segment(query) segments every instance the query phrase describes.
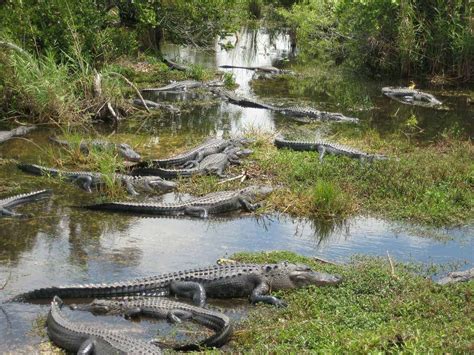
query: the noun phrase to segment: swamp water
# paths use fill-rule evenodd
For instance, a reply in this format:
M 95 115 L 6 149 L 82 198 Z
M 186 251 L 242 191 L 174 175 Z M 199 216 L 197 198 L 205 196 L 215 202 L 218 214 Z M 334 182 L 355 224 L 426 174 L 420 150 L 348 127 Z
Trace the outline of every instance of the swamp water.
M 47 141 L 48 131 L 39 130 L 28 136 L 29 140 L 15 139 L 0 146 L 0 157 L 5 159 L 0 166 L 1 194 L 6 195 L 2 189 L 20 187 L 25 191 L 51 186 L 54 191 L 52 199 L 18 208 L 22 212 L 34 214 L 34 218 L 22 220 L 4 219 L 0 221 L 0 287 L 6 283 L 0 294 L 0 302 L 23 291 L 53 285 L 75 283 L 108 282 L 150 275 L 214 263 L 219 258 L 241 251 L 290 250 L 304 255 L 345 262 L 354 254 L 386 256 L 387 250 L 395 260 L 431 264 L 441 264 L 463 269 L 474 266 L 474 226 L 438 229 L 416 228 L 407 224 L 393 223 L 367 216 L 357 216 L 337 225 L 328 225 L 319 221 L 299 220 L 283 215 L 255 216 L 237 216 L 233 218 L 212 218 L 208 220 L 140 217 L 86 211 L 73 206 L 91 203 L 94 198 L 67 184 L 23 174 L 6 160 L 13 159 L 31 162 L 52 163 Z M 261 80 L 250 85 L 254 72 L 242 69 L 226 69 L 234 74 L 239 87 L 237 91 L 246 95 L 256 95 L 269 102 L 304 102 L 328 111 L 338 111 L 359 117 L 363 125 L 384 133 L 396 129 L 413 113 L 418 119 L 418 124 L 428 139 L 447 129 L 461 129 L 473 133 L 473 111 L 461 96 L 436 95 L 451 108 L 445 112 L 404 106 L 380 96 L 380 83 L 359 82 L 345 83 L 336 78 L 333 83 L 317 83 L 310 83 L 305 80 Z M 119 134 L 134 140 L 147 156 L 166 156 L 168 152 L 189 142 L 197 143 L 209 136 L 225 136 L 249 129 L 276 131 L 300 126 L 265 110 L 244 108 L 225 103 L 201 106 L 179 116 L 156 120 L 150 119 L 144 123 L 131 120 L 119 127 Z M 165 46 L 166 55 L 211 67 L 225 64 L 255 66 L 269 65 L 288 57 L 290 44 L 285 35 L 273 35 L 262 31 L 242 31 L 235 49 L 226 51 L 217 43 L 214 51 L 198 52 L 183 47 Z M 48 306 L 36 304 L 4 304 L 0 310 L 0 352 L 39 352 L 38 344 L 45 340 L 45 331 L 36 324 L 47 315 Z M 186 324 L 176 328 L 163 322 L 129 322 L 117 317 L 100 317 L 101 324 L 127 329 L 131 335 L 149 338 L 156 335 L 185 340 L 191 335 L 202 336 L 201 329 Z M 231 312 L 230 317 L 239 318 L 247 308 L 246 300 L 232 300 L 224 302 L 211 302 Z M 99 322 L 99 318 L 80 312 L 74 312 L 74 319 Z M 162 95 L 160 99 L 174 101 L 182 96 Z M 345 109 L 349 107 L 360 107 L 356 113 Z M 339 84 L 348 84 L 337 90 Z M 134 134 L 140 126 L 138 137 Z

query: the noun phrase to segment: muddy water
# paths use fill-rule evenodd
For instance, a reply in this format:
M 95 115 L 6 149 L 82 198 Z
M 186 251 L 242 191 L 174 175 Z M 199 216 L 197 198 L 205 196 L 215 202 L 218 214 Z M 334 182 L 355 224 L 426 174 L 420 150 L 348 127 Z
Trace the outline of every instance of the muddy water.
M 239 251 L 289 250 L 309 256 L 317 256 L 341 262 L 348 261 L 353 254 L 386 255 L 387 251 L 397 260 L 448 265 L 463 269 L 474 266 L 474 226 L 446 229 L 429 229 L 393 223 L 367 216 L 359 216 L 335 225 L 328 225 L 320 221 L 296 220 L 284 215 L 242 216 L 206 220 L 138 217 L 88 211 L 75 207 L 93 202 L 98 196 L 86 194 L 72 186 L 45 178 L 27 176 L 17 170 L 7 159 L 53 164 L 60 150 L 47 144 L 47 136 L 52 132 L 40 130 L 28 136 L 29 140 L 15 139 L 0 146 L 0 190 L 0 197 L 8 190 L 25 191 L 47 187 L 53 188 L 54 194 L 50 200 L 24 206 L 17 210 L 36 216 L 25 220 L 4 219 L 0 221 L 0 287 L 6 282 L 4 289 L 0 291 L 0 302 L 20 292 L 35 288 L 68 283 L 110 282 L 213 263 L 218 259 Z M 436 111 L 402 106 L 380 96 L 377 85 L 373 82 L 343 81 L 337 77 L 327 79 L 324 90 L 321 82 L 313 83 L 295 79 L 281 80 L 263 80 L 249 83 L 255 73 L 242 69 L 232 69 L 241 92 L 274 102 L 303 102 L 329 110 L 353 113 L 355 107 L 364 127 L 370 127 L 383 133 L 398 129 L 408 117 L 414 114 L 423 133 L 415 139 L 430 139 L 446 129 L 472 132 L 472 109 L 464 102 L 464 96 L 451 96 L 445 92 L 439 94 L 448 107 L 447 111 Z M 124 140 L 133 142 L 145 156 L 165 156 L 176 147 L 191 146 L 208 136 L 225 136 L 251 128 L 274 131 L 291 126 L 286 119 L 260 109 L 244 109 L 225 103 L 199 106 L 179 116 L 143 122 L 131 120 L 121 126 L 119 134 Z M 256 66 L 271 64 L 289 56 L 289 41 L 284 35 L 272 35 L 264 31 L 241 31 L 236 49 L 224 51 L 217 42 L 214 51 L 196 52 L 190 49 L 172 46 L 166 47 L 170 58 L 179 56 L 191 62 L 213 67 L 224 64 Z M 48 311 L 47 305 L 5 304 L 0 311 L 0 352 L 34 352 L 45 336 L 35 325 Z M 75 313 L 79 319 L 124 327 L 132 335 L 147 338 L 158 335 L 185 340 L 191 335 L 203 336 L 200 328 L 183 326 L 177 330 L 163 322 L 129 323 L 118 317 L 96 317 L 83 313 Z M 228 310 L 234 319 L 245 313 L 246 301 L 232 301 L 218 304 Z M 181 97 L 169 95 L 160 99 L 173 101 Z M 344 90 L 334 89 L 342 85 Z

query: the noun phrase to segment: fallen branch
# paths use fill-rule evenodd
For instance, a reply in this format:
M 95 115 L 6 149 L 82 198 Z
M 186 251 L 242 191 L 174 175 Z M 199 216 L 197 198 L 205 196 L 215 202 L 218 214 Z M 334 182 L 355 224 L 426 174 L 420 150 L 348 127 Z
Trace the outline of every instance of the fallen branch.
M 109 75 L 114 75 L 120 78 L 121 78 L 129 85 L 133 88 L 139 97 L 148 113 L 152 113 L 151 112 L 146 103 L 143 97 L 137 87 L 129 80 L 126 77 L 119 73 L 113 72 L 108 72 Z
M 246 179 L 247 175 L 245 171 L 244 170 L 241 174 L 230 178 L 228 178 L 218 182 L 218 184 L 221 184 L 236 180 L 240 179 L 241 183 L 242 182 Z
M 388 259 L 391 269 L 391 274 L 393 277 L 398 278 L 398 277 L 395 273 L 394 265 L 389 253 L 387 249 L 387 255 Z

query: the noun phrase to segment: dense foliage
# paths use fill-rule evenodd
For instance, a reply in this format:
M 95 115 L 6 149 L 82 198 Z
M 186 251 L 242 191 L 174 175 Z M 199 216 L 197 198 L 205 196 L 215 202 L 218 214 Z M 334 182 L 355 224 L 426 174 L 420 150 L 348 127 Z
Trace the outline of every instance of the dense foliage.
M 314 58 L 333 63 L 347 62 L 356 67 L 364 67 L 373 73 L 386 73 L 398 75 L 414 76 L 422 74 L 435 75 L 445 74 L 466 81 L 473 79 L 474 32 L 472 9 L 466 0 L 441 1 L 435 0 L 308 0 L 299 2 L 290 9 L 279 11 L 297 31 L 298 45 L 302 55 L 307 59 Z

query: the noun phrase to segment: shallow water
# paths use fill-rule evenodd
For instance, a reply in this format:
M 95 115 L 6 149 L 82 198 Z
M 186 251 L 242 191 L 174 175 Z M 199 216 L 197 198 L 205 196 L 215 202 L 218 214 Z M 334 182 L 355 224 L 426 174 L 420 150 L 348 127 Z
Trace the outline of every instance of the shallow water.
M 75 207 L 93 202 L 96 196 L 86 194 L 69 184 L 23 174 L 7 161 L 0 161 L 0 196 L 5 196 L 8 190 L 28 191 L 50 186 L 54 191 L 52 199 L 18 208 L 19 212 L 31 213 L 36 217 L 24 220 L 0 219 L 0 287 L 7 281 L 4 289 L 0 291 L 0 303 L 18 293 L 35 288 L 61 284 L 103 282 L 126 279 L 215 263 L 216 259 L 243 251 L 288 250 L 309 256 L 314 256 L 345 263 L 356 253 L 387 257 L 387 252 L 397 261 L 450 265 L 462 270 L 474 266 L 474 225 L 445 229 L 429 229 L 389 222 L 368 216 L 358 216 L 338 224 L 328 224 L 320 221 L 296 220 L 284 215 L 254 216 L 248 215 L 206 220 L 144 217 L 92 212 Z M 241 69 L 232 69 L 242 94 L 257 96 L 269 102 L 300 102 L 324 109 L 353 114 L 353 107 L 358 106 L 357 116 L 361 118 L 363 127 L 371 128 L 383 133 L 397 129 L 410 115 L 415 114 L 424 133 L 416 139 L 430 139 L 446 129 L 461 129 L 469 134 L 473 132 L 472 108 L 463 103 L 463 96 L 439 96 L 448 105 L 449 111 L 438 111 L 404 106 L 381 96 L 378 82 L 344 82 L 337 78 L 325 84 L 327 90 L 323 90 L 322 83 L 308 83 L 304 80 L 261 80 L 249 85 L 254 72 Z M 272 131 L 294 126 L 288 120 L 265 110 L 244 108 L 229 104 L 210 101 L 209 105 L 200 105 L 181 115 L 141 121 L 131 120 L 119 126 L 119 135 L 136 143 L 144 156 L 165 156 L 176 148 L 195 145 L 209 136 L 226 136 L 239 133 L 249 128 Z M 214 51 L 196 52 L 186 48 L 171 46 L 165 47 L 171 60 L 179 55 L 188 61 L 212 67 L 223 64 L 258 66 L 271 64 L 289 56 L 289 41 L 285 35 L 274 35 L 263 31 L 241 31 L 236 50 L 224 51 L 217 42 Z M 48 311 L 47 305 L 5 304 L 0 315 L 0 351 L 29 351 L 44 338 L 32 331 L 34 322 Z M 52 132 L 40 130 L 29 135 L 27 139 L 15 139 L 0 146 L 0 158 L 53 164 L 52 155 L 60 154 L 60 149 L 48 148 L 47 136 Z M 129 323 L 117 317 L 100 317 L 106 323 L 128 327 L 130 333 L 148 338 L 159 333 L 174 338 L 173 328 L 164 322 Z M 236 319 L 246 312 L 247 302 L 234 300 L 219 304 L 234 312 L 230 315 Z M 180 94 L 160 96 L 164 100 L 183 100 Z M 187 327 L 177 332 L 180 339 L 187 338 Z M 80 312 L 78 319 L 97 320 L 91 316 Z M 335 87 L 346 85 L 339 93 L 346 93 L 344 97 L 338 96 Z M 184 99 L 202 101 L 205 97 L 188 97 Z

